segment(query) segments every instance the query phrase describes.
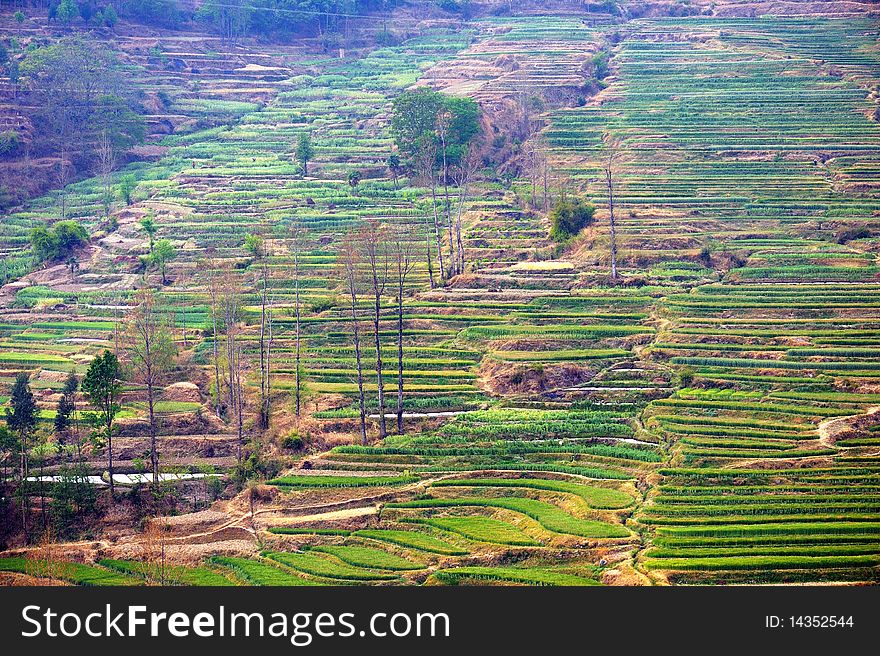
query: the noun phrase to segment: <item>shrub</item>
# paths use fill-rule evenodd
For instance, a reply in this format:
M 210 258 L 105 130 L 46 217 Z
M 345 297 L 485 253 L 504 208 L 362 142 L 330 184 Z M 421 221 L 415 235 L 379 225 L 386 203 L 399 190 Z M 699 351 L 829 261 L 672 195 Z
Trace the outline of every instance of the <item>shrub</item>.
M 302 437 L 295 433 L 291 433 L 281 439 L 280 445 L 282 449 L 293 450 L 295 451 L 303 448 L 304 444 Z
M 595 207 L 576 198 L 575 200 L 560 200 L 549 214 L 552 226 L 550 234 L 551 238 L 558 242 L 564 242 L 575 236 L 583 229 L 593 223 Z
M 0 133 L 0 156 L 10 156 L 14 155 L 21 145 L 21 138 L 18 132 L 14 130 L 7 130 Z
M 835 239 L 838 244 L 844 244 L 850 241 L 859 239 L 870 238 L 872 235 L 871 231 L 865 226 L 860 226 L 858 227 L 854 227 L 842 230 L 837 233 Z

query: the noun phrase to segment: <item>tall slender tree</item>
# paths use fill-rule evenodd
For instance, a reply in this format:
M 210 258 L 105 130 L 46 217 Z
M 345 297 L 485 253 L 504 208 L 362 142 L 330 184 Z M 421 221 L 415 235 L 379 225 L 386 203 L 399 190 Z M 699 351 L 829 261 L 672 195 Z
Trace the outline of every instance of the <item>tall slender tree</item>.
M 150 464 L 154 483 L 159 483 L 159 460 L 157 446 L 158 423 L 155 408 L 159 386 L 173 364 L 176 348 L 167 325 L 167 319 L 160 314 L 156 307 L 155 295 L 149 290 L 144 290 L 138 293 L 136 306 L 129 320 L 126 339 L 126 349 L 127 361 L 132 373 L 132 379 L 143 387 L 145 391 L 148 414 L 150 445 Z
M 611 280 L 618 281 L 617 254 L 616 225 L 615 218 L 615 207 L 613 187 L 613 159 L 614 153 L 613 149 L 609 154 L 607 162 L 604 169 L 606 180 L 608 199 L 610 230 L 610 247 L 611 269 Z
M 258 422 L 261 429 L 268 429 L 270 421 L 271 407 L 271 362 L 272 332 L 272 310 L 269 295 L 269 260 L 266 240 L 261 235 L 253 234 L 246 237 L 246 248 L 255 259 L 257 266 L 256 281 L 260 294 L 260 303 L 261 311 L 259 341 L 260 371 L 260 409 L 258 415 Z
M 242 294 L 240 277 L 230 268 L 226 268 L 221 287 L 221 303 L 225 335 L 225 344 L 227 368 L 227 388 L 229 407 L 235 419 L 237 434 L 237 459 L 240 465 L 243 457 L 244 435 L 244 412 L 245 406 L 243 380 L 243 366 L 240 327 L 241 298 Z
M 221 310 L 220 304 L 222 271 L 212 253 L 203 263 L 202 269 L 203 275 L 207 277 L 207 285 L 209 294 L 212 337 L 212 348 L 214 375 L 214 390 L 215 412 L 218 417 L 222 417 L 223 413 L 222 408 L 223 404 L 222 400 L 223 394 L 221 378 L 221 369 L 219 325 Z
M 385 227 L 374 221 L 368 221 L 359 232 L 359 240 L 365 262 L 369 290 L 372 295 L 373 307 L 373 326 L 377 383 L 380 438 L 385 438 L 387 434 L 386 409 L 384 383 L 383 363 L 380 333 L 381 319 L 381 303 L 389 277 L 391 265 L 391 251 L 387 245 L 388 233 Z
M 349 306 L 352 324 L 352 339 L 356 360 L 356 380 L 358 391 L 359 413 L 361 438 L 362 444 L 367 445 L 365 397 L 364 392 L 364 382 L 360 334 L 359 298 L 361 285 L 360 274 L 361 261 L 356 234 L 350 233 L 345 236 L 338 253 L 344 292 L 349 300 Z
M 90 364 L 82 381 L 81 387 L 89 402 L 97 411 L 92 418 L 100 439 L 107 446 L 109 481 L 111 496 L 115 493 L 113 458 L 113 446 L 112 442 L 115 419 L 120 409 L 121 381 L 121 369 L 119 361 L 114 353 L 106 349 L 103 354 L 95 357 Z
M 36 432 L 38 408 L 29 383 L 29 374 L 21 371 L 16 377 L 11 393 L 9 406 L 5 412 L 5 416 L 8 429 L 15 435 L 17 443 L 16 447 L 19 454 L 19 488 L 22 528 L 26 541 L 29 541 L 27 480 L 29 475 L 29 455 L 34 445 L 33 439 Z
M 295 324 L 295 413 L 298 418 L 301 414 L 302 397 L 301 346 L 301 309 L 300 286 L 300 259 L 307 235 L 305 228 L 297 221 L 292 221 L 290 228 L 290 250 L 293 257 L 292 275 L 294 286 Z
M 392 245 L 396 291 L 397 317 L 397 393 L 396 416 L 397 432 L 399 436 L 403 434 L 404 380 L 403 371 L 404 354 L 403 341 L 404 311 L 404 296 L 406 289 L 406 281 L 414 266 L 414 235 L 408 232 L 397 232 Z

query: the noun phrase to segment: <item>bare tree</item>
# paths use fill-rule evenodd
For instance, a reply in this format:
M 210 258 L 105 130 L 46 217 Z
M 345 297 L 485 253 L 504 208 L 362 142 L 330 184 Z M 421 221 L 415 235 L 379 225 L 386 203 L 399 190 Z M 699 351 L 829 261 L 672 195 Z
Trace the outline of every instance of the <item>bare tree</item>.
M 109 216 L 112 206 L 113 195 L 111 175 L 115 165 L 115 151 L 113 142 L 105 129 L 101 134 L 98 141 L 99 170 L 102 187 L 102 200 L 105 216 Z
M 167 584 L 167 550 L 170 527 L 166 518 L 162 517 L 154 517 L 146 524 L 140 545 L 141 549 L 141 557 L 139 561 L 140 574 L 145 578 L 148 584 L 163 586 Z
M 305 229 L 297 220 L 290 225 L 290 250 L 293 257 L 293 267 L 292 274 L 294 285 L 295 323 L 295 413 L 298 418 L 301 414 L 302 391 L 301 368 L 301 311 L 300 288 L 300 256 L 302 252 L 307 234 Z
M 618 281 L 616 228 L 614 209 L 615 210 L 613 188 L 613 166 L 614 150 L 610 149 L 606 165 L 604 169 L 606 181 L 608 197 L 610 229 L 611 280 Z
M 358 309 L 358 297 L 360 289 L 360 272 L 361 260 L 355 234 L 350 233 L 345 236 L 338 253 L 344 290 L 349 299 L 352 324 L 352 337 L 356 360 L 356 369 L 359 405 L 360 427 L 362 442 L 365 446 L 367 442 L 366 427 L 366 420 L 362 358 L 360 343 L 360 319 Z
M 157 421 L 155 410 L 157 388 L 165 375 L 172 365 L 175 352 L 175 345 L 167 326 L 166 318 L 157 311 L 154 294 L 149 290 L 142 290 L 137 297 L 137 304 L 129 320 L 126 339 L 126 347 L 127 363 L 131 369 L 134 381 L 145 387 L 149 426 L 151 470 L 154 484 L 159 482 L 159 475 L 157 441 Z
M 452 220 L 451 204 L 449 188 L 450 171 L 447 150 L 447 138 L 452 118 L 451 112 L 443 111 L 438 114 L 436 121 L 435 129 L 440 142 L 442 166 L 440 172 L 444 195 L 444 215 L 449 241 L 449 273 L 444 270 L 443 276 L 448 278 L 450 274 L 454 275 L 454 271 L 456 259 Z
M 397 431 L 398 435 L 403 435 L 403 402 L 404 398 L 403 357 L 403 300 L 406 287 L 406 281 L 414 266 L 413 234 L 406 232 L 402 233 L 398 231 L 392 244 L 396 290 L 397 314 L 397 402 L 396 411 Z
M 430 286 L 433 289 L 436 285 L 434 276 L 431 249 L 430 228 L 427 214 L 424 215 L 425 231 L 426 260 Z
M 67 160 L 67 139 L 62 137 L 60 149 L 58 179 L 61 204 L 61 219 L 67 219 L 67 197 L 68 191 L 67 186 L 70 179 L 70 173 Z
M 243 430 L 243 424 L 244 402 L 242 348 L 240 342 L 241 279 L 228 267 L 224 273 L 221 289 L 221 297 L 220 302 L 222 310 L 225 333 L 225 344 L 227 367 L 227 388 L 229 408 L 234 413 L 237 429 L 237 459 L 240 464 L 242 460 L 244 439 Z
M 463 159 L 452 171 L 453 179 L 458 189 L 457 207 L 454 228 L 455 239 L 457 246 L 456 251 L 452 253 L 453 261 L 452 271 L 453 275 L 463 273 L 465 266 L 465 255 L 462 234 L 462 221 L 463 211 L 466 204 L 469 185 L 479 169 L 480 161 L 478 144 L 472 143 Z M 450 239 L 452 234 L 451 230 Z
M 534 208 L 539 206 L 538 191 L 543 179 L 543 198 L 540 205 L 546 210 L 547 206 L 548 182 L 548 162 L 546 154 L 547 145 L 545 141 L 536 135 L 527 142 L 523 151 L 525 168 L 529 177 L 531 188 L 531 203 Z
M 222 396 L 221 367 L 219 349 L 219 336 L 218 327 L 221 310 L 220 300 L 221 294 L 221 277 L 217 261 L 211 256 L 203 262 L 202 268 L 207 279 L 210 302 L 210 310 L 212 326 L 212 344 L 214 371 L 215 399 L 215 412 L 219 418 L 222 414 Z
M 430 185 L 434 229 L 441 280 L 445 279 L 446 273 L 443 252 L 443 243 L 437 207 L 436 179 L 434 169 L 437 153 L 437 146 L 432 138 L 423 138 L 420 142 L 415 162 L 419 176 Z
M 263 237 L 256 235 L 250 235 L 246 243 L 248 249 L 258 261 L 258 268 L 256 284 L 260 291 L 260 300 L 261 312 L 259 342 L 260 370 L 260 408 L 258 416 L 260 428 L 264 430 L 269 427 L 271 410 L 271 351 L 273 339 L 272 314 L 269 279 L 270 278 L 268 245 Z
M 374 221 L 368 221 L 359 233 L 359 240 L 367 268 L 368 284 L 373 297 L 373 321 L 374 343 L 376 351 L 376 362 L 380 439 L 387 436 L 383 371 L 383 365 L 380 334 L 381 310 L 381 301 L 384 294 L 389 276 L 391 264 L 391 252 L 386 242 L 389 236 L 386 228 Z

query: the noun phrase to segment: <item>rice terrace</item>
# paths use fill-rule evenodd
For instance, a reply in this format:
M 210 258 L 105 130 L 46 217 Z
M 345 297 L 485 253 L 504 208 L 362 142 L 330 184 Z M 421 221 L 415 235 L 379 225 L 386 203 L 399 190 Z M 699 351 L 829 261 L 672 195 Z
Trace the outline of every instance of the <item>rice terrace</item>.
M 880 6 L 865 0 L 601 0 L 328 0 L 3 0 L 0 14 L 0 584 L 237 586 L 394 585 L 630 586 L 748 584 L 880 583 Z

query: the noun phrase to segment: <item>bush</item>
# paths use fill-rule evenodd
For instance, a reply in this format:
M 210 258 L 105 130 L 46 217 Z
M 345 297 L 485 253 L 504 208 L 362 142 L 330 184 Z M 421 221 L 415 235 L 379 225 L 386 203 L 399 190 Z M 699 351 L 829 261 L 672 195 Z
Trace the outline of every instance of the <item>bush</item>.
M 560 200 L 550 213 L 550 217 L 552 226 L 550 234 L 551 238 L 558 242 L 565 242 L 573 237 L 586 227 L 593 224 L 595 207 L 578 199 L 573 200 Z
M 304 441 L 301 436 L 295 433 L 292 433 L 283 437 L 280 442 L 280 447 L 283 449 L 297 451 L 304 447 Z
M 12 156 L 17 152 L 21 144 L 21 138 L 18 132 L 14 130 L 8 130 L 6 131 L 0 132 L 0 156 Z
M 859 226 L 846 229 L 840 231 L 836 234 L 835 239 L 838 244 L 844 244 L 850 241 L 859 239 L 870 238 L 872 235 L 871 231 L 865 226 Z
M 88 234 L 83 226 L 73 220 L 64 220 L 56 223 L 53 229 L 40 225 L 32 229 L 30 235 L 31 248 L 35 259 L 39 262 L 60 259 L 70 255 L 73 250 L 88 242 Z

